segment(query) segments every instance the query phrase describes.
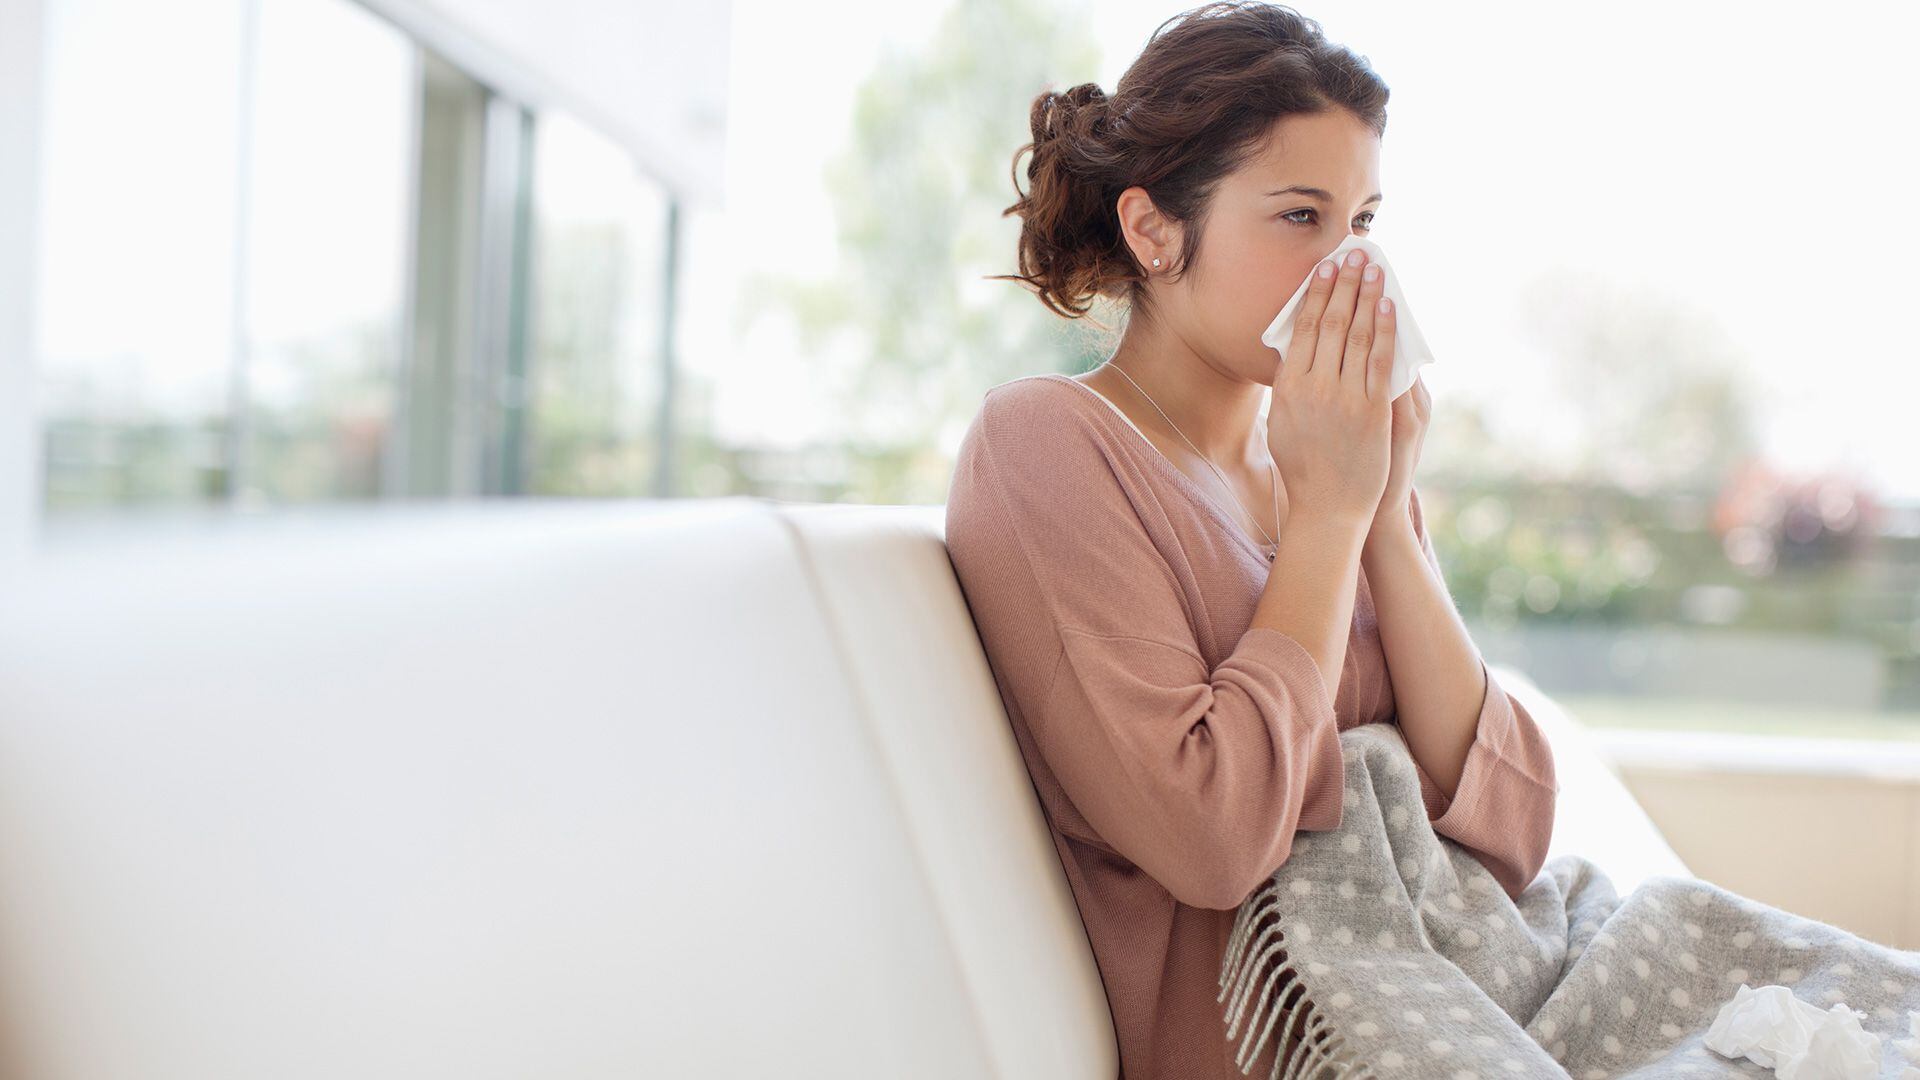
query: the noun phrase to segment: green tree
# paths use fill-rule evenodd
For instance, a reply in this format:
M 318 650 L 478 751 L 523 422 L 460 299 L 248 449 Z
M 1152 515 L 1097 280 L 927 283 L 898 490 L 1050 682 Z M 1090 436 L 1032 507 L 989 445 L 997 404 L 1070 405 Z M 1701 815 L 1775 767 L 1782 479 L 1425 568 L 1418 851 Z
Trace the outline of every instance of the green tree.
M 806 363 L 836 402 L 836 425 L 857 453 L 896 457 L 895 483 L 858 493 L 875 501 L 941 501 L 944 471 L 925 467 L 926 448 L 971 418 L 985 389 L 1004 380 L 1045 371 L 1079 372 L 1101 359 L 1105 335 L 1097 328 L 1056 317 L 1019 283 L 983 280 L 987 275 L 1013 272 L 1020 220 L 1002 213 L 1018 197 L 1013 185 L 1014 153 L 1029 140 L 1031 103 L 1042 91 L 1097 80 L 1098 52 L 1084 31 L 1085 11 L 1027 0 L 961 0 L 945 14 L 922 50 L 884 53 L 856 95 L 850 142 L 827 167 L 838 235 L 836 271 L 822 282 L 763 277 L 745 287 L 748 318 L 782 312 L 794 322 Z

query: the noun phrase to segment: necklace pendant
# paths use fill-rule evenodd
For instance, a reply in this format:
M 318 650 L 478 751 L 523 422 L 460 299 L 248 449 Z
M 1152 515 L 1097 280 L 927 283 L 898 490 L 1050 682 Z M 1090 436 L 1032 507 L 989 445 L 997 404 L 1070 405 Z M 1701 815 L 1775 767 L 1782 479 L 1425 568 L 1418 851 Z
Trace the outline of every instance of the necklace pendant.
M 1277 556 L 1277 545 L 1275 546 L 1270 546 L 1266 551 L 1266 558 L 1271 562 L 1275 560 Z

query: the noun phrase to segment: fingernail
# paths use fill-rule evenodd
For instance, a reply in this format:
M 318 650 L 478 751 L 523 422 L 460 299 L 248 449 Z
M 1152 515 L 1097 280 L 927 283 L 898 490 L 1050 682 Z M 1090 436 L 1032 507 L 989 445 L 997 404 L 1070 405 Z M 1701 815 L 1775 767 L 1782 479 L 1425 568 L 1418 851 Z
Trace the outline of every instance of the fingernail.
M 1363 272 L 1363 280 L 1370 282 L 1378 278 L 1380 272 L 1377 264 L 1369 264 Z
M 1319 276 L 1323 278 L 1331 277 L 1334 273 L 1335 269 L 1335 264 L 1330 260 L 1321 262 L 1319 269 Z
M 1363 258 L 1363 254 L 1360 250 L 1356 249 L 1349 253 L 1347 257 L 1347 265 L 1356 267 L 1360 265 Z

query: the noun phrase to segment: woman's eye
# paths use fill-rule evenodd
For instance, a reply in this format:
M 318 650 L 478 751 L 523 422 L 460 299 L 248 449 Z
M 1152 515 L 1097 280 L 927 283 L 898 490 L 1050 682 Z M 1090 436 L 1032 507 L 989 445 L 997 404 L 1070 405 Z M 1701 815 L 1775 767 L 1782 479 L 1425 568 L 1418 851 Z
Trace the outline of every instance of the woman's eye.
M 1310 208 L 1303 208 L 1280 216 L 1297 224 L 1306 225 L 1311 224 L 1311 221 L 1303 221 L 1296 219 L 1293 215 L 1300 214 L 1313 215 L 1318 212 Z M 1363 220 L 1362 228 L 1370 228 L 1376 212 L 1368 212 L 1360 216 Z

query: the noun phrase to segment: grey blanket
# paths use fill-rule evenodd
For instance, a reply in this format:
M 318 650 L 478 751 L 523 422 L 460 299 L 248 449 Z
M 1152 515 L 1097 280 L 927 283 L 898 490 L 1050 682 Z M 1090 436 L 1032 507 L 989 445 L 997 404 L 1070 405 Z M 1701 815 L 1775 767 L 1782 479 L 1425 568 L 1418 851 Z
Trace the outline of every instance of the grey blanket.
M 1881 1077 L 1899 1077 L 1906 1060 L 1891 1043 L 1907 1033 L 1907 1010 L 1920 1008 L 1920 951 L 1896 950 L 1827 924 L 1762 904 L 1695 878 L 1652 876 L 1622 900 L 1598 865 L 1571 853 L 1550 858 L 1516 903 L 1467 848 L 1432 831 L 1405 739 L 1392 724 L 1368 724 L 1341 733 L 1347 791 L 1339 829 L 1298 835 L 1288 860 L 1240 907 L 1220 979 L 1227 1040 L 1240 1039 L 1238 1062 L 1244 1074 L 1269 1038 L 1283 1046 L 1290 1030 L 1304 1041 L 1293 1061 L 1277 1062 L 1273 1076 L 1349 1078 L 1475 1080 L 1512 1077 L 1645 1078 L 1773 1075 L 1774 1070 L 1706 1048 L 1702 1040 L 1719 1009 L 1742 986 L 1781 984 L 1824 1011 L 1838 1001 L 1863 1014 L 1862 1028 L 1882 1038 Z

